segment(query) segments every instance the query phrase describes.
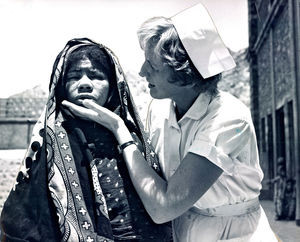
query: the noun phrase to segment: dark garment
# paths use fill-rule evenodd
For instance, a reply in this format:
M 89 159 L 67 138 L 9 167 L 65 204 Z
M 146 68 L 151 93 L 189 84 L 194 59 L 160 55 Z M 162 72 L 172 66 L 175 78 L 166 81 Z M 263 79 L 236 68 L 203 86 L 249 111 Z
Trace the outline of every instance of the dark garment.
M 130 132 L 141 140 L 140 150 L 145 157 L 145 161 L 159 174 L 161 172 L 157 158 L 154 154 L 153 149 L 148 142 L 148 137 L 139 118 L 121 67 L 116 57 L 111 50 L 88 39 L 71 39 L 57 57 L 53 67 L 49 88 L 49 96 L 45 109 L 34 128 L 31 141 L 14 187 L 4 205 L 1 216 L 2 241 L 28 241 L 103 242 L 139 240 L 137 241 L 169 241 L 171 234 L 170 225 L 157 225 L 153 223 L 144 208 L 131 182 L 124 160 L 117 150 L 117 143 L 113 135 L 103 127 L 94 123 L 80 120 L 74 121 L 70 113 L 62 107 L 61 102 L 65 97 L 63 82 L 66 64 L 71 53 L 77 49 L 89 46 L 100 48 L 110 60 L 112 65 L 110 67 L 113 75 L 110 79 L 110 95 L 105 106 L 119 115 L 124 121 Z
M 26 160 L 26 167 L 30 169 L 30 178 L 24 177 L 22 172 L 19 172 L 17 179 L 17 183 L 15 190 L 12 190 L 4 205 L 1 215 L 1 241 L 13 242 L 24 241 L 59 241 L 60 235 L 59 229 L 57 225 L 57 219 L 54 206 L 51 199 L 47 184 L 46 162 L 45 155 L 46 154 L 44 145 L 40 150 L 38 145 L 33 149 L 37 149 L 37 158 L 33 162 L 29 156 Z
M 85 121 L 75 120 L 68 120 L 62 124 L 68 133 L 70 144 L 74 152 L 75 161 L 80 180 L 81 186 L 84 187 L 83 193 L 87 208 L 94 221 L 94 226 L 98 228 L 97 219 L 97 209 L 94 202 L 94 195 L 92 185 L 91 163 L 97 167 L 98 173 L 98 177 L 102 191 L 105 197 L 114 239 L 116 241 L 171 241 L 171 228 L 170 224 L 160 225 L 155 224 L 147 213 L 130 179 L 125 162 L 119 153 L 117 147 L 118 143 L 113 134 L 104 127 L 97 124 Z

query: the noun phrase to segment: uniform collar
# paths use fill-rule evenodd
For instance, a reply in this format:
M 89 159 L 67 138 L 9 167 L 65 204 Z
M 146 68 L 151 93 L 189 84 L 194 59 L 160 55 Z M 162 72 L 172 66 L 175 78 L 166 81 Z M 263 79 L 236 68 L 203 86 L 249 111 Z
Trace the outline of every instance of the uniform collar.
M 206 93 L 201 93 L 196 99 L 192 105 L 184 115 L 179 121 L 177 121 L 175 109 L 176 105 L 173 101 L 171 102 L 170 103 L 169 122 L 170 126 L 172 126 L 178 129 L 179 129 L 179 125 L 184 119 L 188 119 L 199 120 L 207 112 L 208 106 L 211 101 L 211 96 Z

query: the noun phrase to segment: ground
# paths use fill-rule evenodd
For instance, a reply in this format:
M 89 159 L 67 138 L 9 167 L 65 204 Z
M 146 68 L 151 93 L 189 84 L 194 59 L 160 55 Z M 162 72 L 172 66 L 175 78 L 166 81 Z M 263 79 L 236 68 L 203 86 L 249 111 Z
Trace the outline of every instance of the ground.
M 11 189 L 13 185 L 14 181 L 19 169 L 21 161 L 25 154 L 25 150 L 0 150 L 0 213 L 2 209 L 3 204 Z M 280 238 L 282 242 L 300 242 L 300 227 L 295 226 L 295 221 L 274 221 L 275 214 L 274 209 L 274 205 L 272 201 L 264 200 L 261 203 L 269 220 L 271 226 L 276 235 Z

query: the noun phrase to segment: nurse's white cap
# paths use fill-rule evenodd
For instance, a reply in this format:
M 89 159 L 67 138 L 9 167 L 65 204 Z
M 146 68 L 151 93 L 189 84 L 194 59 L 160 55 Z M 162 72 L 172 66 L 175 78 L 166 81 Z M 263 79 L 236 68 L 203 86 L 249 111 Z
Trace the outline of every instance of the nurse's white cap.
M 172 17 L 171 18 L 173 24 L 183 45 L 194 65 L 201 74 L 203 78 L 207 78 L 231 69 L 235 67 L 236 65 L 233 59 L 218 33 L 213 21 L 205 7 L 202 4 L 198 4 L 181 12 Z

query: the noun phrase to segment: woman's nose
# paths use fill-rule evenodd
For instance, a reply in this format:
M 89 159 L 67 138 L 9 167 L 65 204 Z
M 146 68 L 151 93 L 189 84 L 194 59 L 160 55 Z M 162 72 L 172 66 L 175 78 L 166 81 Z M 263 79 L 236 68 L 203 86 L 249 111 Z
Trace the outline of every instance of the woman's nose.
M 146 77 L 148 72 L 147 71 L 147 66 L 146 62 L 144 62 L 140 70 L 139 75 L 142 77 Z
M 84 92 L 88 92 L 89 93 L 93 91 L 93 86 L 90 79 L 85 75 L 79 80 L 78 88 L 78 92 L 80 93 Z

